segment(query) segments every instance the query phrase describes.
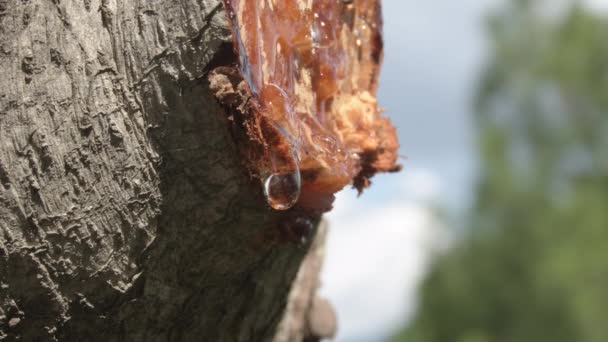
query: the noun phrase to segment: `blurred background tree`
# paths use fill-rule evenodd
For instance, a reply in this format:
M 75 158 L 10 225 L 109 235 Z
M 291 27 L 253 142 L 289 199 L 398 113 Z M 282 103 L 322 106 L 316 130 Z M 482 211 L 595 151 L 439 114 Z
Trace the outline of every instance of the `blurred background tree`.
M 608 19 L 575 3 L 547 14 L 547 9 L 557 5 L 555 1 L 514 0 L 489 19 L 488 27 L 492 46 L 489 65 L 481 80 L 476 105 L 480 160 L 480 179 L 468 226 L 450 251 L 437 259 L 421 290 L 418 312 L 412 323 L 396 337 L 395 341 L 479 342 L 502 341 L 608 341 L 608 234 Z

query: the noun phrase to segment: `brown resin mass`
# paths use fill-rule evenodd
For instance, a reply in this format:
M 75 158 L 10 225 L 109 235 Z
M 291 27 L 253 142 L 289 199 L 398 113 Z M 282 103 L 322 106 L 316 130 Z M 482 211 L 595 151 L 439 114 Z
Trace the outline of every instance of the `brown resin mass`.
M 352 182 L 360 191 L 370 184 L 368 180 L 374 173 L 398 170 L 396 163 L 398 144 L 395 130 L 389 120 L 381 116 L 376 97 L 379 68 L 382 58 L 382 27 L 380 0 L 225 0 L 232 25 L 235 49 L 239 59 L 239 70 L 249 98 L 245 106 L 241 106 L 243 113 L 243 123 L 251 144 L 247 155 L 253 170 L 262 181 L 267 199 L 272 208 L 286 210 L 295 204 L 322 209 L 330 208 L 332 195 Z

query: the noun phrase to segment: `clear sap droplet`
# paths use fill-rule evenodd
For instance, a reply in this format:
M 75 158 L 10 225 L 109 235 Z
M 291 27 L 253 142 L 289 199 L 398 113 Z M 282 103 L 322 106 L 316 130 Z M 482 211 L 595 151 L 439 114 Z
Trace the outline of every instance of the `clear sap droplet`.
M 293 207 L 298 200 L 300 195 L 301 183 L 301 178 L 299 170 L 286 173 L 274 173 L 268 176 L 264 181 L 264 193 L 268 203 L 274 210 L 287 210 Z

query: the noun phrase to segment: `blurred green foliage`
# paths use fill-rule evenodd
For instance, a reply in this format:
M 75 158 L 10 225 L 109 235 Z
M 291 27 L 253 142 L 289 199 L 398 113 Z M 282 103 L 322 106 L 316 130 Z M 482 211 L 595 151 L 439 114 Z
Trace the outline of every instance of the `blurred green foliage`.
M 563 13 L 545 14 L 555 0 L 539 1 L 514 0 L 488 21 L 492 47 L 491 61 L 481 81 L 476 108 L 479 135 L 481 177 L 467 230 L 451 250 L 437 259 L 421 290 L 418 312 L 411 324 L 394 339 L 400 342 L 494 342 L 521 341 L 608 342 L 608 19 L 575 4 Z

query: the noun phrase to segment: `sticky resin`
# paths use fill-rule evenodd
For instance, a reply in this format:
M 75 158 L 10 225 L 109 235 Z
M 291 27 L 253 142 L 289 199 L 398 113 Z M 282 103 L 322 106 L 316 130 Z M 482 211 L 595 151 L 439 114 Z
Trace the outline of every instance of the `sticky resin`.
M 274 154 L 270 156 L 270 169 L 262 169 L 262 177 L 265 196 L 269 205 L 274 209 L 279 210 L 287 210 L 294 206 L 300 197 L 301 187 L 301 175 L 296 157 L 292 154 L 283 155 L 279 154 Z
M 297 204 L 302 206 L 326 208 L 328 198 L 348 184 L 354 184 L 360 191 L 369 184 L 369 178 L 376 173 L 395 170 L 398 146 L 395 129 L 387 118 L 382 117 L 375 97 L 379 67 L 382 59 L 381 8 L 379 0 L 224 0 L 231 22 L 235 51 L 239 58 L 239 71 L 247 86 L 250 98 L 243 125 L 249 137 L 246 155 L 254 172 L 260 179 L 269 204 L 275 209 L 286 210 Z

